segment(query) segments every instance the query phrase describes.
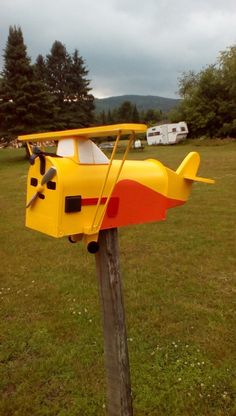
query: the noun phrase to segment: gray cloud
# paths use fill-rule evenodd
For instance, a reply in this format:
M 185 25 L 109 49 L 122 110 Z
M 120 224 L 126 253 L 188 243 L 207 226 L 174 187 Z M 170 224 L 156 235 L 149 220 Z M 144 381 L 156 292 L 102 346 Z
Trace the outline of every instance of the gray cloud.
M 85 60 L 88 68 L 94 94 L 102 96 L 129 94 L 150 94 L 174 97 L 177 90 L 177 79 L 183 71 L 194 70 L 198 71 L 207 64 L 214 63 L 220 51 L 235 43 L 235 37 L 236 6 L 235 1 L 227 0 L 181 0 L 177 2 L 173 0 L 148 0 L 141 2 L 132 0 L 1 0 L 0 29 L 0 44 L 2 51 L 5 46 L 10 25 L 21 25 L 29 54 L 33 61 L 39 53 L 46 55 L 55 39 L 62 41 L 71 53 L 76 47 Z

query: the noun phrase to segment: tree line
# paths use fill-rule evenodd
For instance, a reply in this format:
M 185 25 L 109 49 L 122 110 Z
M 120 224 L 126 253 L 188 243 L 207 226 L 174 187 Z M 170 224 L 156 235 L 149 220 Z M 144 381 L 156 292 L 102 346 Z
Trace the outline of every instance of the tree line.
M 28 55 L 21 28 L 11 25 L 4 53 L 4 64 L 0 79 L 0 136 L 9 141 L 21 134 L 36 132 L 70 129 L 95 125 L 129 122 L 152 125 L 164 122 L 177 122 L 183 120 L 187 122 L 191 136 L 196 137 L 206 135 L 212 137 L 236 137 L 236 45 L 220 53 L 216 64 L 210 65 L 198 73 L 191 71 L 182 74 L 179 80 L 179 94 L 182 99 L 180 105 L 168 114 L 164 114 L 158 110 L 150 109 L 146 111 L 138 111 L 137 106 L 128 101 L 123 102 L 120 107 L 95 115 L 94 97 L 91 92 L 90 81 L 87 77 L 89 73 L 84 61 L 76 48 L 71 55 L 60 41 L 54 42 L 49 53 L 45 56 L 39 55 L 33 65 Z
M 180 106 L 170 113 L 170 121 L 177 121 L 184 120 L 187 122 L 191 136 L 196 137 L 202 136 L 217 137 L 236 137 L 236 45 L 235 45 L 220 53 L 216 63 L 208 66 L 198 73 L 192 71 L 182 74 L 179 80 L 179 93 L 182 99 Z
M 76 48 L 72 54 L 68 53 L 65 46 L 59 41 L 54 42 L 49 53 L 45 57 L 40 54 L 33 65 L 28 55 L 21 28 L 14 26 L 9 28 L 9 33 L 4 54 L 4 65 L 0 80 L 0 136 L 9 141 L 21 134 L 69 129 L 97 125 L 128 122 L 156 123 L 161 119 L 162 115 L 161 111 L 151 110 L 139 112 L 136 106 L 128 101 L 124 102 L 120 107 L 106 113 L 95 114 L 94 97 L 91 93 L 90 82 L 87 78 L 88 72 L 83 59 Z
M 112 109 L 114 110 L 103 111 L 98 114 L 96 118 L 97 123 L 104 125 L 109 124 L 124 123 L 142 123 L 152 125 L 159 123 L 166 115 L 160 110 L 149 109 L 146 111 L 138 111 L 136 104 L 133 104 L 129 101 L 124 101 L 119 107 Z

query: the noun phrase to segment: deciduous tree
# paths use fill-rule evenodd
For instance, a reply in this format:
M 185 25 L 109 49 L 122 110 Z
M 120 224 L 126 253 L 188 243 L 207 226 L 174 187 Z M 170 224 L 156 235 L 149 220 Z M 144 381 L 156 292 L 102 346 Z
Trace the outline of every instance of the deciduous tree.
M 216 64 L 208 66 L 197 74 L 192 71 L 183 74 L 179 81 L 179 92 L 183 100 L 178 108 L 173 111 L 170 117 L 171 121 L 176 121 L 185 120 L 188 124 L 192 136 L 207 135 L 211 137 L 216 136 L 225 136 L 229 135 L 236 136 L 236 108 L 235 104 L 236 100 L 236 46 L 232 46 L 221 53 Z

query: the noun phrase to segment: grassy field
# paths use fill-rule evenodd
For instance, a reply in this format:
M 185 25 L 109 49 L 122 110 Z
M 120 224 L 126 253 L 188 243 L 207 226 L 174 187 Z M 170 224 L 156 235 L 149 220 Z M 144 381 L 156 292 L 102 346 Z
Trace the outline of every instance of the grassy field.
M 169 211 L 166 222 L 124 228 L 119 230 L 121 258 L 135 416 L 234 416 L 236 412 L 235 396 L 236 352 L 235 308 L 236 304 L 236 236 L 235 229 L 236 207 L 235 183 L 236 177 L 236 142 L 212 146 L 202 142 L 190 142 L 179 146 L 146 148 L 143 152 L 131 152 L 129 157 L 142 159 L 150 157 L 157 158 L 175 170 L 189 150 L 200 151 L 202 161 L 200 175 L 217 179 L 215 185 L 195 184 L 191 197 L 186 205 Z M 103 357 L 103 343 L 94 259 L 82 244 L 69 244 L 66 238 L 57 240 L 25 228 L 24 221 L 25 192 L 28 163 L 23 157 L 22 150 L 0 149 L 0 300 L 1 304 L 0 353 L 0 416 L 95 416 L 105 415 L 105 379 Z

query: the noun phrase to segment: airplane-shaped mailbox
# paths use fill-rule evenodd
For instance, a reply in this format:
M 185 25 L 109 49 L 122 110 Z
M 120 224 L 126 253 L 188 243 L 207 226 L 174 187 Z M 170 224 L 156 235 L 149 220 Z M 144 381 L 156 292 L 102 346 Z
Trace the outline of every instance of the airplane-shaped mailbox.
M 113 125 L 54 132 L 32 134 L 18 137 L 20 141 L 26 142 L 30 153 L 30 164 L 27 186 L 26 226 L 57 238 L 67 235 L 72 243 L 84 239 L 90 252 L 96 252 L 98 248 L 98 234 L 100 230 L 134 224 L 164 220 L 168 209 L 184 204 L 188 199 L 193 181 L 214 183 L 213 180 L 196 176 L 200 161 L 199 153 L 190 152 L 175 172 L 154 159 L 148 159 L 143 161 L 127 160 L 127 154 L 137 134 L 142 134 L 146 132 L 147 126 L 140 124 L 118 124 Z M 116 135 L 116 138 L 110 160 L 91 139 Z M 120 139 L 122 135 L 129 135 L 128 143 L 121 160 L 114 159 Z M 52 140 L 58 141 L 56 154 L 45 152 L 44 147 L 36 147 L 41 143 Z

